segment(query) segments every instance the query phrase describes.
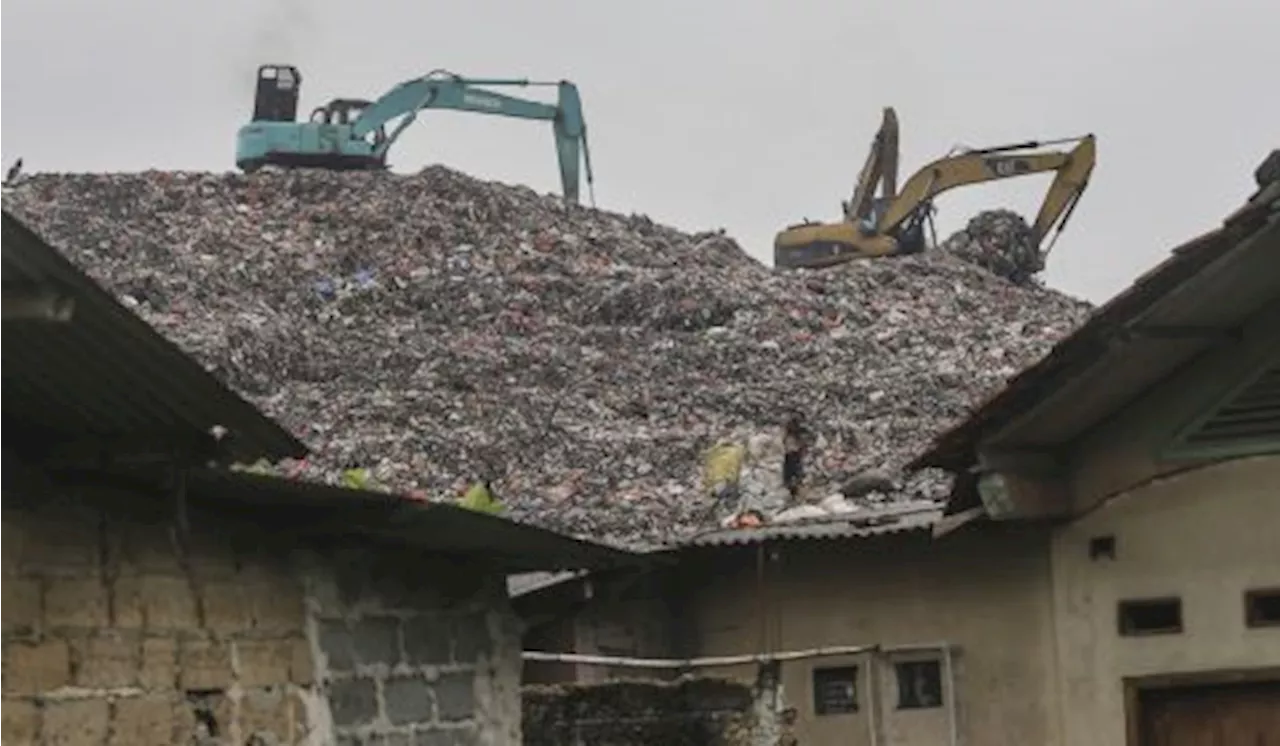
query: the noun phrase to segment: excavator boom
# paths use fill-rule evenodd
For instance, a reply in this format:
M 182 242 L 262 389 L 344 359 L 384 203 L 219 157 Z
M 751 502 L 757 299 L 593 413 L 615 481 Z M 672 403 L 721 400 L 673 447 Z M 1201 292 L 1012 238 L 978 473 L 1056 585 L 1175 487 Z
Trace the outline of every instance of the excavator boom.
M 896 193 L 896 186 L 898 163 L 898 121 L 893 107 L 886 107 L 883 111 L 881 126 L 873 140 L 867 159 L 860 173 L 851 198 L 845 207 L 846 219 L 852 222 L 865 218 L 872 211 L 877 186 L 882 187 L 881 199 L 891 199 Z
M 875 257 L 916 252 L 924 250 L 923 227 L 937 195 L 958 187 L 1052 171 L 1057 174 L 1043 202 L 1033 227 L 1033 237 L 1037 247 L 1055 226 L 1061 231 L 1087 185 L 1096 160 L 1095 136 L 1088 135 L 1081 138 L 1047 143 L 1031 142 L 972 151 L 936 160 L 912 174 L 883 210 L 868 220 L 851 205 L 843 222 L 828 224 L 812 223 L 792 226 L 779 233 L 775 241 L 775 265 L 783 267 L 825 267 L 862 257 Z M 1035 150 L 1058 142 L 1077 142 L 1069 152 Z
M 240 129 L 237 148 L 237 165 L 247 172 L 268 165 L 346 170 L 385 169 L 388 150 L 423 109 L 447 109 L 500 116 L 552 122 L 564 198 L 571 203 L 579 202 L 580 162 L 584 167 L 588 188 L 594 184 L 580 97 L 576 86 L 568 81 L 536 82 L 525 79 L 469 79 L 441 70 L 397 85 L 376 100 L 336 99 L 314 111 L 309 122 L 295 122 L 298 84 L 301 78 L 294 67 L 267 65 L 259 69 L 259 84 L 254 121 Z M 554 104 L 525 100 L 480 86 L 557 87 L 558 97 Z M 288 94 L 277 94 L 275 86 L 262 84 L 264 80 L 294 82 Z

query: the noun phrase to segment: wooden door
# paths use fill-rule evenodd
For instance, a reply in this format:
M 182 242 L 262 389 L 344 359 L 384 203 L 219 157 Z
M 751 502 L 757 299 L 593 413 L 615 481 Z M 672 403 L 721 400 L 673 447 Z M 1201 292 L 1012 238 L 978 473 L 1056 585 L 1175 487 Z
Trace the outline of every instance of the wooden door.
M 1140 746 L 1280 746 L 1280 682 L 1267 682 L 1150 690 L 1142 692 L 1139 698 L 1141 730 Z

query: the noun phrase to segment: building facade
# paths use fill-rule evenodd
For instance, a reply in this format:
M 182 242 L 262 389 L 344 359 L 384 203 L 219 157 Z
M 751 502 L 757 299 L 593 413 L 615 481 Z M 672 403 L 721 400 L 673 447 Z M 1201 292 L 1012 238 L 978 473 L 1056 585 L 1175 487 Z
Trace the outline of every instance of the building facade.
M 781 660 L 781 707 L 794 708 L 796 737 L 804 744 L 1044 743 L 1066 746 L 1195 746 L 1224 743 L 1280 743 L 1280 332 L 1280 182 L 1260 179 L 1259 192 L 1219 228 L 1180 247 L 954 429 L 941 435 L 912 468 L 941 468 L 954 475 L 952 495 L 938 514 L 740 530 L 701 537 L 670 553 L 673 564 L 658 580 L 612 579 L 555 591 L 561 609 L 570 597 L 577 611 L 562 620 L 532 597 L 519 600 L 525 615 L 543 620 L 525 642 L 570 640 L 582 652 L 671 655 L 701 673 L 707 656 L 746 654 Z M 526 668 L 530 676 L 578 676 L 581 670 Z M 662 597 L 646 605 L 634 590 L 648 586 Z M 744 681 L 755 675 L 751 665 L 730 670 Z

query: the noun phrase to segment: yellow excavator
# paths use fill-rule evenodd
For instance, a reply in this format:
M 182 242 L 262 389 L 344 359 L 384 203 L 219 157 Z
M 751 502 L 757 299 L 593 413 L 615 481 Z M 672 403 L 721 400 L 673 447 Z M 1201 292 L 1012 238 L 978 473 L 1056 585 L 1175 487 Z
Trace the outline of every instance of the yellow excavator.
M 790 226 L 776 235 L 774 251 L 775 267 L 812 268 L 826 267 L 863 257 L 880 257 L 917 253 L 926 249 L 925 228 L 933 213 L 932 200 L 942 192 L 962 186 L 1052 171 L 1057 172 L 1032 227 L 1034 245 L 1038 248 L 1050 231 L 1062 232 L 1088 182 L 1096 160 L 1096 143 L 1093 135 L 1042 142 L 1036 141 L 966 151 L 937 160 L 916 171 L 897 191 L 898 125 L 895 110 L 886 107 L 881 125 L 854 189 L 853 197 L 843 204 L 844 219 L 837 223 L 807 222 Z M 1062 143 L 1075 143 L 1068 152 L 1042 149 Z

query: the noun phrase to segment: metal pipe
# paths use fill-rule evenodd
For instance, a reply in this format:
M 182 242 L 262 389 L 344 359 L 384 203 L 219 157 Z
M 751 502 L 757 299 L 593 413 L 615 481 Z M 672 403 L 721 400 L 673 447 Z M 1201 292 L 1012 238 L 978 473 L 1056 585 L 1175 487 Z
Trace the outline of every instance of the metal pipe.
M 523 651 L 522 658 L 527 661 L 571 663 L 625 668 L 662 669 L 730 667 L 744 664 L 794 661 L 812 658 L 857 655 L 879 650 L 878 646 L 871 645 L 824 647 L 770 654 L 745 654 L 682 659 L 660 658 L 639 658 L 569 653 L 556 653 L 541 651 Z
M 951 746 L 958 746 L 958 730 L 956 700 L 956 690 L 951 646 L 947 644 L 942 646 L 944 674 L 947 689 L 945 695 L 947 699 L 948 711 L 949 742 Z
M 769 649 L 767 606 L 765 595 L 766 591 L 765 576 L 765 541 L 757 545 L 756 558 L 757 604 L 757 617 L 759 625 L 759 635 L 757 650 L 766 655 Z
M 876 715 L 880 707 L 879 666 L 880 656 L 873 652 L 868 657 L 868 673 L 870 706 L 868 712 L 869 746 L 879 746 L 879 728 Z

